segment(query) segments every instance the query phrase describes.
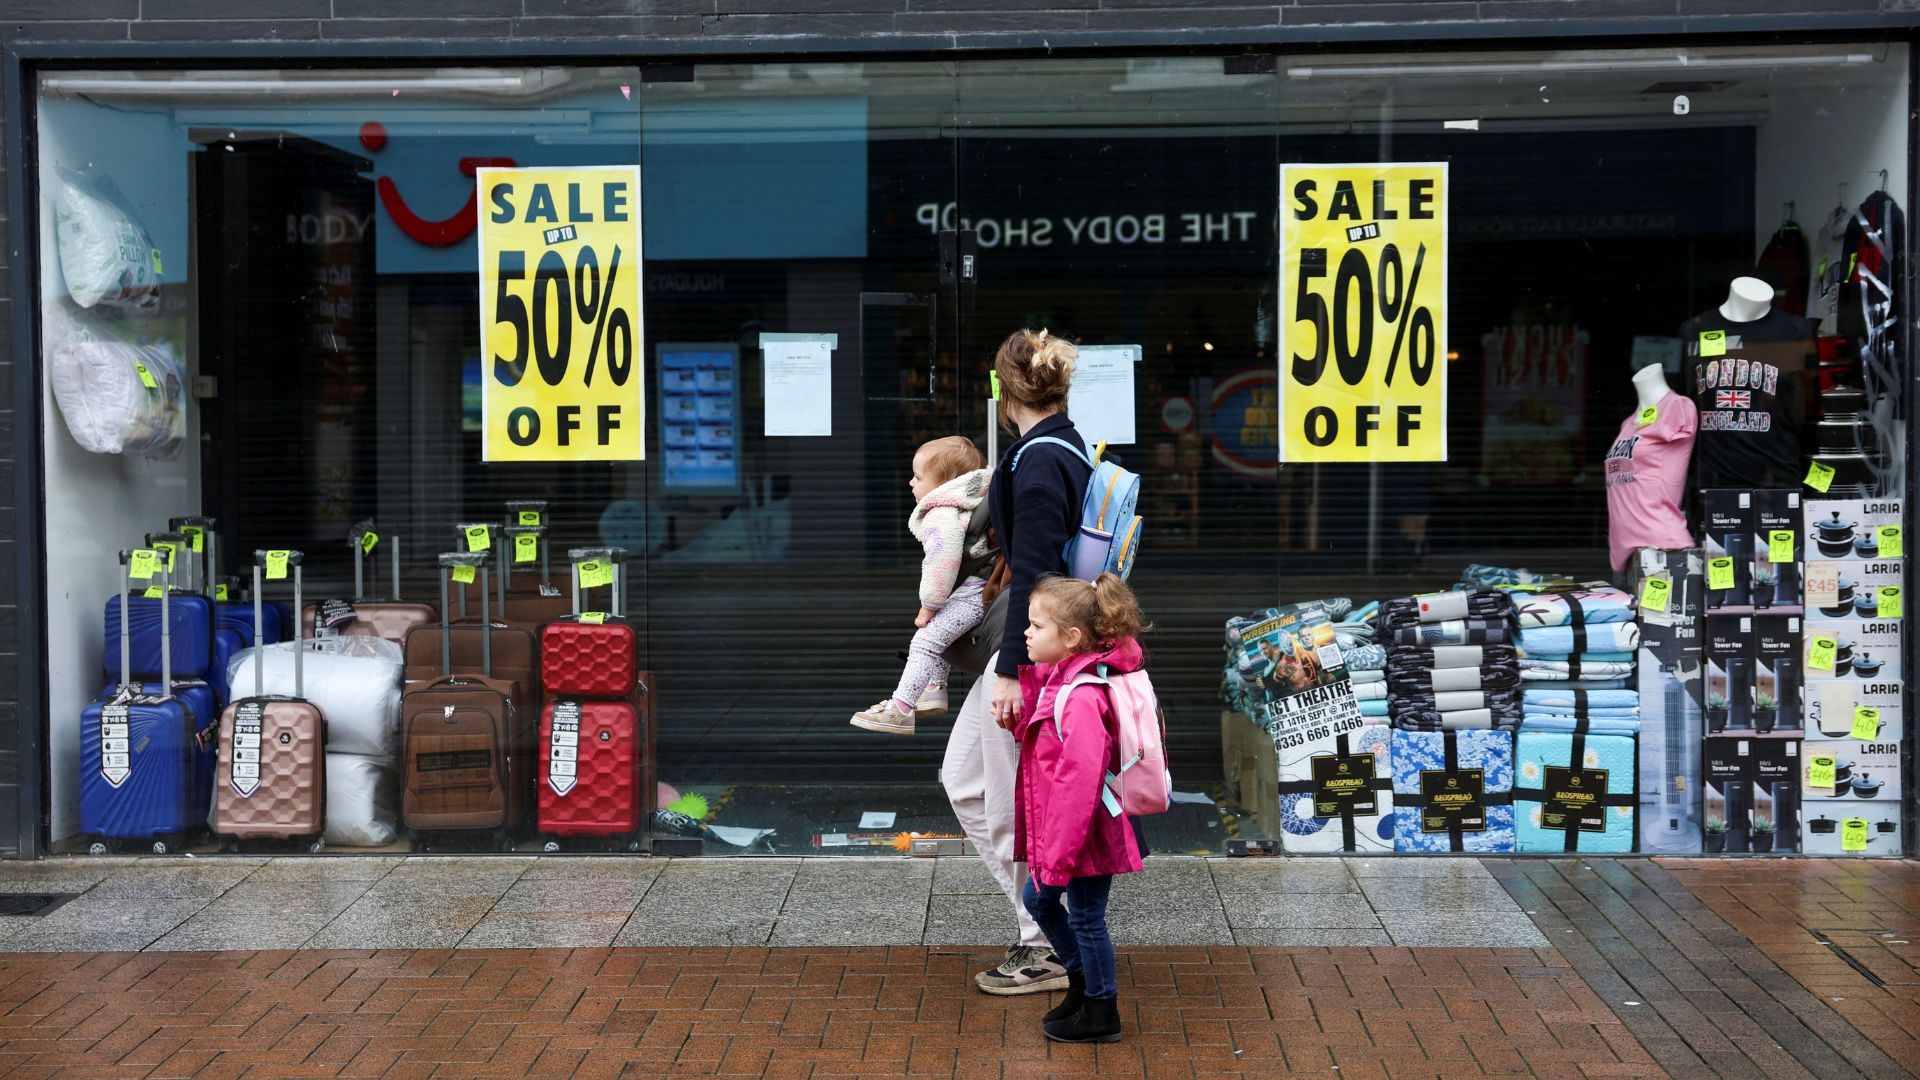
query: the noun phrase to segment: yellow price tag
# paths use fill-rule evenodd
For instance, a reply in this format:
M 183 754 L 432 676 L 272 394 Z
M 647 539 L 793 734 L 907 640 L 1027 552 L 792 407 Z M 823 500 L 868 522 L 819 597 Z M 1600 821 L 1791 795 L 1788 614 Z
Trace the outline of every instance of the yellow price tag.
M 1843 852 L 1861 852 L 1867 850 L 1868 838 L 1868 821 L 1860 818 L 1843 819 L 1841 826 L 1841 848 Z
M 606 613 L 600 612 L 583 612 L 578 616 L 580 623 L 597 625 L 605 623 Z
M 216 601 L 225 602 L 230 599 L 230 590 L 227 584 L 222 583 L 215 586 L 214 593 L 214 597 Z
M 1651 425 L 1657 420 L 1658 412 L 1658 405 L 1649 405 L 1639 411 L 1637 418 L 1637 424 L 1642 427 Z
M 153 271 L 156 275 L 163 274 L 162 254 L 160 249 L 154 247 L 151 251 L 151 263 Z
M 1903 590 L 1899 587 L 1888 586 L 1879 588 L 1877 598 L 1877 617 L 1887 619 L 1897 619 L 1903 617 Z
M 517 523 L 522 526 L 538 526 L 542 524 L 540 511 L 521 510 L 517 512 Z
M 1816 756 L 1809 759 L 1808 774 L 1808 782 L 1811 787 L 1820 788 L 1831 788 L 1835 786 L 1836 759 L 1831 756 Z
M 1768 561 L 1776 565 L 1794 563 L 1795 547 L 1795 534 L 1790 530 L 1771 530 L 1768 536 Z
M 132 552 L 129 565 L 129 576 L 134 579 L 149 580 L 160 570 L 160 557 L 157 551 L 142 549 Z
M 165 552 L 165 567 L 169 574 L 173 573 L 176 568 L 176 556 L 178 549 L 177 541 L 159 541 L 154 547 Z
M 490 549 L 490 531 L 486 525 L 482 524 L 466 527 L 465 534 L 468 551 L 473 552 L 486 551 Z
M 1814 637 L 1809 640 L 1809 654 L 1808 665 L 1811 670 L 1834 672 L 1837 640 L 1831 637 Z
M 1001 398 L 1001 389 L 1000 382 L 997 370 L 990 370 L 989 374 L 990 380 L 990 391 L 992 400 L 999 401 Z
M 1896 558 L 1903 557 L 1903 534 L 1901 526 L 1881 526 L 1876 529 L 1878 545 L 1878 556 L 1885 558 Z
M 534 534 L 519 534 L 514 537 L 514 563 L 531 563 L 537 560 L 538 552 L 538 536 Z
M 290 550 L 268 550 L 266 556 L 265 577 L 270 580 L 279 580 L 287 577 L 290 554 Z
M 363 555 L 372 554 L 379 542 L 379 535 L 374 531 L 370 529 L 362 534 L 360 545 Z
M 1650 577 L 1643 582 L 1640 600 L 1641 611 L 1664 612 L 1668 610 L 1671 594 L 1671 581 L 1663 577 Z
M 204 528 L 196 525 L 186 525 L 181 527 L 180 531 L 189 538 L 191 550 L 196 554 L 204 552 Z
M 1806 486 L 1822 493 L 1827 492 L 1835 475 L 1835 470 L 1831 467 L 1816 461 L 1811 462 L 1804 482 Z
M 1719 557 L 1708 561 L 1708 588 L 1715 590 L 1723 590 L 1732 589 L 1735 584 L 1734 561 L 1731 557 Z
M 1702 331 L 1699 336 L 1699 357 L 1706 358 L 1725 356 L 1727 349 L 1725 331 Z
M 589 560 L 579 563 L 580 588 L 587 589 L 608 586 L 613 583 L 613 569 L 611 563 L 600 560 Z
M 1870 741 L 1878 737 L 1880 728 L 1880 713 L 1878 709 L 1858 705 L 1854 710 L 1852 724 L 1849 737 L 1860 741 Z
M 145 598 L 154 599 L 161 599 L 165 594 L 166 590 L 158 586 L 151 586 L 144 590 L 143 594 Z
M 144 387 L 150 390 L 158 390 L 158 384 L 148 367 L 141 361 L 135 359 L 134 364 L 139 380 Z
M 473 583 L 476 579 L 476 568 L 470 565 L 459 565 L 452 568 L 451 577 L 453 581 L 463 583 Z

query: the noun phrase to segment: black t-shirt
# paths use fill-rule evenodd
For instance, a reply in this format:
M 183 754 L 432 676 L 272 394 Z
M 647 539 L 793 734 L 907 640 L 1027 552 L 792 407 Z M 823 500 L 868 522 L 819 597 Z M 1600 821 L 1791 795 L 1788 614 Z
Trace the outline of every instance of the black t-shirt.
M 1815 323 L 1774 308 L 1760 320 L 1744 323 L 1727 320 L 1715 309 L 1694 317 L 1681 326 L 1690 394 L 1700 418 L 1692 460 L 1695 488 L 1798 487 L 1803 477 L 1801 446 L 1809 374 L 1816 362 Z M 1716 332 L 1725 336 L 1717 341 L 1708 336 Z

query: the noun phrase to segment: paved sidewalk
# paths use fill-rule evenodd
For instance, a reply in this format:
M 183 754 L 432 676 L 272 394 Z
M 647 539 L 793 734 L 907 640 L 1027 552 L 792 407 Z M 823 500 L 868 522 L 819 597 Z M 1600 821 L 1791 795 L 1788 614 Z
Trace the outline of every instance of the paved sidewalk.
M 1671 860 L 1559 858 L 1155 860 L 1114 899 L 1125 1040 L 1097 1048 L 1046 1044 L 1036 1025 L 1049 997 L 994 999 L 970 989 L 969 973 L 995 960 L 1012 927 L 970 860 L 910 860 L 358 859 L 56 861 L 0 868 L 0 893 L 85 891 L 47 915 L 1 917 L 0 1076 L 574 1076 L 755 1075 L 775 1077 L 950 1076 L 1310 1077 L 1373 1080 L 1419 1077 L 1909 1077 L 1920 1063 L 1920 864 L 1799 859 Z M 550 943 L 540 949 L 478 947 L 509 940 Z

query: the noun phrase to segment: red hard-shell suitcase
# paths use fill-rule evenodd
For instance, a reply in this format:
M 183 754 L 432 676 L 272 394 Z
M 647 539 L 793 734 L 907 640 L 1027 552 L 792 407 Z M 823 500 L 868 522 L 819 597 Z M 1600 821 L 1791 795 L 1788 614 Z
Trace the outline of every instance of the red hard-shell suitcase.
M 545 692 L 555 695 L 611 698 L 628 696 L 638 684 L 638 640 L 635 628 L 622 617 L 625 579 L 623 553 L 616 549 L 592 548 L 571 550 L 573 588 L 572 601 L 574 615 L 546 626 L 541 633 L 541 676 Z M 582 597 L 598 584 L 583 589 L 583 582 L 602 574 L 607 575 L 610 595 L 608 611 L 582 613 Z
M 630 837 L 629 849 L 638 850 L 640 830 L 645 819 L 641 782 L 644 748 L 639 711 L 632 701 L 566 698 L 550 703 L 543 712 L 539 737 L 538 828 L 553 837 Z

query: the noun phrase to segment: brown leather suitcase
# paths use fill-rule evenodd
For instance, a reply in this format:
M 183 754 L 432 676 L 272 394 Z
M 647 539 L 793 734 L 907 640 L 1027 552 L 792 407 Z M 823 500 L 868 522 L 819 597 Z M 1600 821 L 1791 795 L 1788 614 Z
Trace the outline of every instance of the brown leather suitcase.
M 410 630 L 405 641 L 405 686 L 407 691 L 443 677 L 442 639 L 450 638 L 452 672 L 479 673 L 487 669 L 485 653 L 490 649 L 492 678 L 514 686 L 515 703 L 524 715 L 538 716 L 541 700 L 538 670 L 539 645 L 536 634 L 525 627 L 490 619 L 490 633 L 479 619 L 440 622 Z
M 366 600 L 365 567 L 372 558 L 372 552 L 362 541 L 374 529 L 371 520 L 363 520 L 355 525 L 348 537 L 354 563 L 354 598 L 350 605 L 353 617 L 329 628 L 319 625 L 333 602 L 306 605 L 300 609 L 300 620 L 318 637 L 329 631 L 348 636 L 377 636 L 401 645 L 413 627 L 431 625 L 439 617 L 431 605 L 401 600 L 401 557 L 398 537 L 378 537 L 376 543 L 386 543 L 390 547 L 392 598 L 384 601 Z
M 532 774 L 518 749 L 523 743 L 515 700 L 521 691 L 512 681 L 494 676 L 491 614 L 486 595 L 488 570 L 486 552 L 457 552 L 440 556 L 444 611 L 452 569 L 474 567 L 481 584 L 481 622 L 469 628 L 451 627 L 444 618 L 431 635 L 419 627 L 409 634 L 409 654 L 429 643 L 438 653 L 439 672 L 432 678 L 411 682 L 402 699 L 403 771 L 402 817 L 410 838 L 418 846 L 423 832 L 490 831 L 496 851 L 511 848 L 511 831 L 520 819 Z M 454 650 L 462 629 L 473 629 L 481 645 L 477 670 L 463 670 Z
M 236 840 L 263 837 L 286 840 L 306 839 L 313 851 L 322 847 L 326 825 L 325 720 L 319 708 L 303 698 L 303 648 L 297 623 L 293 640 L 295 683 L 292 697 L 266 696 L 262 680 L 264 653 L 256 648 L 254 660 L 254 695 L 233 701 L 221 714 L 215 770 L 212 831 Z M 260 641 L 263 618 L 262 572 L 270 553 L 258 550 L 253 573 L 255 640 Z M 300 606 L 302 553 L 290 550 L 283 555 L 292 572 L 295 607 Z
M 572 614 L 571 600 L 560 588 L 552 584 L 548 538 L 544 526 L 510 524 L 503 529 L 508 560 L 503 571 L 505 621 L 538 630 L 548 624 Z M 527 504 L 509 503 L 510 508 Z

